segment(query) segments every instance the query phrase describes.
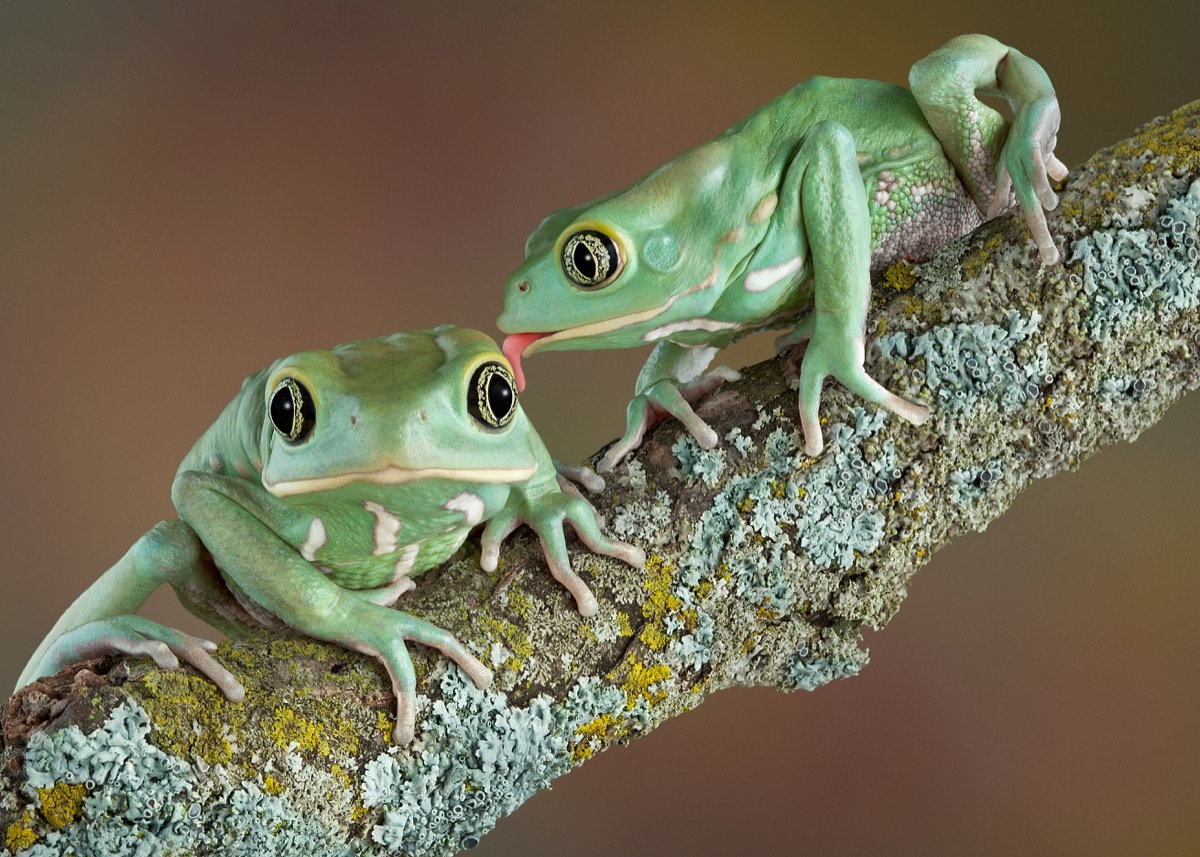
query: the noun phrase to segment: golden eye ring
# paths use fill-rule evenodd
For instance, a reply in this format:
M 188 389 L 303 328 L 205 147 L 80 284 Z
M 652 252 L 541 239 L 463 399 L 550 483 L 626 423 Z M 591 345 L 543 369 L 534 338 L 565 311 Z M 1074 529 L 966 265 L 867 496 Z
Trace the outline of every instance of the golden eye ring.
M 611 284 L 619 275 L 624 266 L 624 259 L 617 241 L 602 231 L 594 229 L 584 229 L 571 234 L 563 244 L 561 263 L 564 274 L 573 285 L 585 290 L 596 290 Z

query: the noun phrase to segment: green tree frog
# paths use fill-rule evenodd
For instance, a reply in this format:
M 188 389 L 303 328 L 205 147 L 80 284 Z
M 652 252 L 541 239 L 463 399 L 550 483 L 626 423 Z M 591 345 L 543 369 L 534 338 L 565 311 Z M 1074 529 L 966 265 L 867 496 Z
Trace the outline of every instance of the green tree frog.
M 1035 61 L 985 35 L 959 36 L 911 68 L 910 90 L 882 82 L 819 77 L 807 80 L 710 141 L 672 160 L 624 190 L 549 215 L 526 240 L 525 261 L 506 281 L 504 309 L 496 325 L 508 335 L 502 347 L 523 387 L 521 356 L 539 351 L 655 346 L 637 380 L 624 435 L 606 454 L 597 470 L 609 470 L 640 443 L 647 425 L 668 414 L 677 417 L 704 448 L 714 447 L 718 436 L 692 409 L 692 401 L 738 374 L 725 367 L 704 372 L 718 348 L 766 327 L 790 329 L 779 348 L 807 341 L 800 372 L 799 407 L 807 454 L 816 455 L 824 448 L 818 416 L 822 383 L 830 375 L 857 395 L 917 424 L 928 418 L 928 408 L 892 394 L 864 371 L 864 334 L 872 275 L 898 259 L 923 260 L 939 247 L 1019 203 L 1044 264 L 1055 264 L 1059 256 L 1043 213 L 1058 204 L 1049 180 L 1066 178 L 1067 169 L 1053 154 L 1060 118 L 1057 100 L 1046 73 Z M 1004 96 L 1014 110 L 1012 123 L 977 99 L 977 94 Z
M 587 548 L 641 566 L 643 551 L 603 535 L 592 507 L 578 495 L 561 491 L 550 456 L 520 407 L 510 367 L 491 339 L 478 331 L 446 326 L 295 354 L 246 379 L 240 391 L 180 464 L 171 493 L 180 519 L 160 522 L 69 607 L 26 666 L 18 686 L 79 660 L 110 652 L 149 657 L 166 669 L 186 661 L 213 680 L 231 701 L 245 693 L 237 679 L 210 655 L 216 646 L 133 614 L 160 584 L 170 583 L 187 609 L 229 636 L 286 627 L 379 659 L 387 669 L 397 701 L 396 742 L 408 743 L 415 730 L 415 674 L 404 640 L 414 640 L 438 649 L 459 665 L 480 688 L 490 684 L 491 672 L 450 633 L 391 606 L 417 576 L 451 556 L 475 526 L 483 523 L 481 566 L 494 571 L 501 541 L 523 522 L 529 524 L 541 540 L 551 574 L 570 591 L 581 614 L 594 614 L 598 603 L 587 585 L 571 570 L 562 529 L 569 522 Z

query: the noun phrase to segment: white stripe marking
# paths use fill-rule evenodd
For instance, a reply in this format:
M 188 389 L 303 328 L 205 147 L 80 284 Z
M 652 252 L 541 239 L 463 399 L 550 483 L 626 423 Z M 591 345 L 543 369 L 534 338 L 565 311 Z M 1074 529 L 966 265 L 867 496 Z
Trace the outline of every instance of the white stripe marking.
M 321 518 L 317 517 L 312 520 L 304 541 L 300 547 L 300 551 L 303 558 L 310 562 L 314 562 L 316 552 L 322 548 L 327 542 L 327 533 Z
M 718 321 L 704 318 L 696 318 L 669 323 L 650 330 L 643 335 L 643 341 L 650 342 L 665 338 L 675 333 L 686 331 L 697 330 L 715 331 L 740 327 L 739 323 Z
M 473 527 L 482 521 L 485 509 L 482 499 L 477 495 L 468 491 L 464 491 L 452 498 L 444 504 L 443 508 L 449 511 L 456 511 L 463 514 L 466 526 Z
M 761 292 L 775 285 L 801 268 L 803 261 L 801 257 L 795 257 L 787 261 L 770 267 L 753 271 L 746 275 L 743 286 L 746 290 L 752 292 Z
M 397 548 L 397 537 L 402 525 L 401 519 L 377 503 L 368 500 L 364 502 L 364 508 L 376 516 L 376 524 L 374 530 L 374 541 L 375 545 L 373 554 L 378 556 L 394 552 Z

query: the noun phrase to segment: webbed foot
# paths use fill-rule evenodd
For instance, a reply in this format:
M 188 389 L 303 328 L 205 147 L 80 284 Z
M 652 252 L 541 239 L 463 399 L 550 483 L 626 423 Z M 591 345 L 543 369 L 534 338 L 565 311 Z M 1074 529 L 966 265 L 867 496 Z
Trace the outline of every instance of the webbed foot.
M 479 689 L 489 687 L 493 673 L 449 632 L 411 614 L 388 609 L 384 617 L 385 621 L 378 621 L 375 605 L 360 599 L 356 604 L 365 610 L 372 610 L 373 615 L 350 615 L 351 630 L 347 635 L 329 640 L 356 651 L 373 656 L 383 664 L 389 676 L 396 701 L 396 720 L 392 739 L 399 745 L 408 745 L 415 735 L 416 709 L 416 675 L 405 642 L 411 640 L 436 649 L 459 666 Z
M 1068 176 L 1068 169 L 1054 154 L 1060 120 L 1058 101 L 1052 96 L 1037 99 L 1023 106 L 1015 116 L 1000 154 L 997 172 L 997 185 L 987 213 L 989 219 L 998 216 L 1009 208 L 1014 191 L 1044 265 L 1055 265 L 1059 259 L 1059 253 L 1047 224 L 1046 212 L 1055 209 L 1059 200 L 1050 185 L 1051 180 L 1060 181 Z
M 697 416 L 691 404 L 727 381 L 737 380 L 742 376 L 737 371 L 725 366 L 718 366 L 684 385 L 672 379 L 662 379 L 643 390 L 630 402 L 627 411 L 627 428 L 622 438 L 610 447 L 597 465 L 597 470 L 602 473 L 609 472 L 627 455 L 640 446 L 646 430 L 656 422 L 668 416 L 673 416 L 679 420 L 702 448 L 710 449 L 716 446 L 718 439 L 716 432 Z
M 571 568 L 565 542 L 564 525 L 569 524 L 589 550 L 617 558 L 635 567 L 641 567 L 645 561 L 645 552 L 629 543 L 606 537 L 601 530 L 595 512 L 587 501 L 575 495 L 553 492 L 525 500 L 519 512 L 507 508 L 487 522 L 482 537 L 481 567 L 486 571 L 494 571 L 497 566 L 500 543 L 522 523 L 528 524 L 538 535 L 552 576 L 573 595 L 580 615 L 593 616 L 598 608 L 596 598 L 587 585 Z
M 240 702 L 244 697 L 244 688 L 235 677 L 210 655 L 217 647 L 216 643 L 189 635 L 136 615 L 119 615 L 85 623 L 64 633 L 54 641 L 35 671 L 37 675 L 52 675 L 69 664 L 105 655 L 117 654 L 151 659 L 162 669 L 177 669 L 181 660 L 191 665 L 213 681 L 230 702 Z
M 889 391 L 867 374 L 864 367 L 864 341 L 862 333 L 852 334 L 823 329 L 819 318 L 814 325 L 812 335 L 802 359 L 800 375 L 799 408 L 805 443 L 805 452 L 810 456 L 819 455 L 823 449 L 823 441 L 819 419 L 819 406 L 822 387 L 825 379 L 832 376 L 853 393 L 868 401 L 881 406 L 914 424 L 919 425 L 929 418 L 930 411 L 927 406 L 907 400 Z

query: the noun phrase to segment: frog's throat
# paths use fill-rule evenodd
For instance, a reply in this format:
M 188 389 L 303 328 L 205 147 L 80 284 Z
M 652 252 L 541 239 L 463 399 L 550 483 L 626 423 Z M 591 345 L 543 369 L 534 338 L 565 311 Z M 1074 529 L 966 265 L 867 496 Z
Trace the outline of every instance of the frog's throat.
M 444 479 L 453 481 L 475 483 L 514 483 L 528 481 L 537 471 L 537 465 L 526 468 L 459 469 L 453 468 L 404 468 L 390 465 L 373 471 L 365 472 L 351 472 L 333 475 L 281 481 L 273 483 L 263 480 L 264 487 L 273 495 L 280 498 L 333 489 L 357 482 L 392 485 L 425 479 Z

